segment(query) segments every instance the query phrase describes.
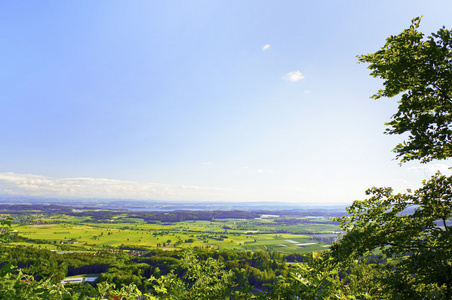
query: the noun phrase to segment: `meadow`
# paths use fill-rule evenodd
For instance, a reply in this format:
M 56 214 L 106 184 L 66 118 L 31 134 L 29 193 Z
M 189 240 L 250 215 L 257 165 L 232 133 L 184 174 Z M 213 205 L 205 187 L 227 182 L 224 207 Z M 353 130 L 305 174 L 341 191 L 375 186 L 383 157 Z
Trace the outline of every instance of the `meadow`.
M 64 251 L 97 252 L 103 250 L 115 251 L 119 249 L 134 250 L 148 250 L 157 248 L 167 250 L 187 248 L 207 248 L 221 250 L 277 251 L 284 254 L 301 253 L 323 250 L 337 237 L 338 227 L 329 217 L 291 217 L 288 222 L 284 222 L 284 216 L 250 219 L 187 220 L 179 222 L 146 222 L 143 218 L 133 217 L 128 214 L 117 214 L 108 219 L 96 220 L 89 216 L 76 216 L 61 214 L 38 214 L 21 215 L 21 221 L 16 221 L 13 227 L 18 236 L 14 241 L 14 245 L 26 245 L 53 250 Z

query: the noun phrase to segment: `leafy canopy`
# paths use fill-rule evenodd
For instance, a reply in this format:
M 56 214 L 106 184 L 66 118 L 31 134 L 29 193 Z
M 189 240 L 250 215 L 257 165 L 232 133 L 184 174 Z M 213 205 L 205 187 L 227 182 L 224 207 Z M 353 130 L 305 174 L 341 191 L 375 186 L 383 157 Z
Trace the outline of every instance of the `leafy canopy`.
M 389 299 L 452 299 L 452 176 L 446 176 L 439 173 L 424 181 L 422 187 L 413 192 L 395 194 L 391 188 L 371 188 L 367 192 L 370 198 L 360 201 L 355 201 L 346 211 L 351 215 L 338 218 L 340 226 L 346 233 L 340 242 L 333 244 L 326 256 L 331 261 L 342 269 L 350 268 L 358 261 L 364 261 L 376 253 L 387 263 L 382 267 L 377 265 L 371 269 L 352 268 L 353 273 L 355 269 L 363 271 L 372 278 L 371 285 L 379 284 L 378 291 L 373 290 L 373 297 Z M 423 33 L 417 31 L 421 18 L 414 18 L 410 27 L 398 35 L 389 37 L 383 48 L 375 53 L 359 56 L 359 62 L 370 63 L 371 75 L 384 79 L 384 88 L 378 91 L 372 98 L 391 97 L 401 94 L 398 110 L 388 124 L 387 134 L 399 134 L 408 133 L 408 139 L 394 148 L 402 163 L 413 160 L 419 160 L 424 163 L 437 159 L 446 159 L 452 156 L 452 32 L 443 28 L 425 39 Z
M 435 159 L 445 159 L 452 156 L 452 31 L 443 28 L 424 39 L 424 33 L 417 31 L 421 18 L 417 17 L 412 22 L 411 26 L 398 35 L 387 38 L 386 43 L 381 49 L 373 54 L 362 55 L 357 58 L 362 63 L 369 63 L 370 75 L 384 80 L 384 87 L 370 98 L 377 99 L 384 97 L 393 97 L 401 94 L 398 110 L 392 117 L 386 130 L 386 134 L 399 134 L 408 133 L 407 140 L 397 145 L 393 150 L 402 163 L 413 160 L 420 160 L 425 163 Z
M 372 197 L 361 201 L 355 201 L 346 211 L 351 215 L 335 219 L 341 222 L 340 226 L 346 233 L 340 242 L 333 244 L 328 255 L 334 261 L 342 268 L 346 268 L 356 260 L 371 256 L 374 253 L 380 253 L 383 258 L 391 260 L 384 277 L 380 276 L 380 280 L 387 292 L 397 299 L 401 295 L 410 295 L 409 299 L 426 299 L 441 295 L 445 299 L 452 299 L 452 228 L 450 222 L 452 215 L 452 176 L 447 176 L 436 173 L 429 181 L 424 181 L 422 187 L 413 192 L 394 194 L 392 188 L 371 188 L 366 193 Z

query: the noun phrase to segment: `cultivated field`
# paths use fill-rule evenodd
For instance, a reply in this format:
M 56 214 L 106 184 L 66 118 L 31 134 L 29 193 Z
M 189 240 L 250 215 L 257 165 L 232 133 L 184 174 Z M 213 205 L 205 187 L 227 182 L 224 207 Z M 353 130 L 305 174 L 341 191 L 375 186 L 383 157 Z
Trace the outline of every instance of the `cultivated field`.
M 187 247 L 200 248 L 208 248 L 228 250 L 251 250 L 278 251 L 285 254 L 310 252 L 325 249 L 337 237 L 338 227 L 327 217 L 306 217 L 292 218 L 287 222 L 281 222 L 281 216 L 253 219 L 225 219 L 206 221 L 157 222 L 150 224 L 141 218 L 131 217 L 127 214 L 115 216 L 102 221 L 94 220 L 90 217 L 73 216 L 61 214 L 41 215 L 35 214 L 31 216 L 21 216 L 22 220 L 14 225 L 18 237 L 13 244 L 21 244 L 61 251 L 91 251 L 125 249 L 178 249 Z

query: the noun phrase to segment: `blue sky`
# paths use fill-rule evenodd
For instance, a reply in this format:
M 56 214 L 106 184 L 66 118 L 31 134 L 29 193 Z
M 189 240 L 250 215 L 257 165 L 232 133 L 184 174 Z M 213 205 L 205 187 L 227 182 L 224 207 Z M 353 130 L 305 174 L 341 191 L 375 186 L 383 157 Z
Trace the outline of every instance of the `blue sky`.
M 449 161 L 434 162 L 426 166 L 415 162 L 399 166 L 391 150 L 402 137 L 383 136 L 384 124 L 396 110 L 396 99 L 370 100 L 370 96 L 380 88 L 382 81 L 369 77 L 366 65 L 357 64 L 356 56 L 377 51 L 391 34 L 397 34 L 409 26 L 412 18 L 422 15 L 421 30 L 429 34 L 444 26 L 451 28 L 452 2 L 448 1 L 383 1 L 55 1 L 2 1 L 0 7 L 0 115 L 3 125 L 0 129 L 0 195 L 217 201 L 276 201 L 316 204 L 344 204 L 363 198 L 365 189 L 374 186 L 391 186 L 400 191 L 416 187 L 438 169 L 446 170 Z

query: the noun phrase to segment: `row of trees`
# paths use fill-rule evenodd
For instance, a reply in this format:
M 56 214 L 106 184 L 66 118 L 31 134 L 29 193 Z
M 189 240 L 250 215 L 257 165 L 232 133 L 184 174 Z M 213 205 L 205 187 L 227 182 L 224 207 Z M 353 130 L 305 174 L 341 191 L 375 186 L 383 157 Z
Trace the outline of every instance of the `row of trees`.
M 279 276 L 288 277 L 290 272 L 284 256 L 279 253 L 269 253 L 261 251 L 233 251 L 195 250 L 173 251 L 153 250 L 136 257 L 121 253 L 112 254 L 108 253 L 88 254 L 78 253 L 60 254 L 47 250 L 30 247 L 5 245 L 0 247 L 0 267 L 3 272 L 3 277 L 0 281 L 0 294 L 7 293 L 12 295 L 22 289 L 25 281 L 29 285 L 40 286 L 45 283 L 46 289 L 54 289 L 58 286 L 73 297 L 79 293 L 80 287 L 71 286 L 61 287 L 60 281 L 67 276 L 96 273 L 100 275 L 94 285 L 102 287 L 104 283 L 113 284 L 119 289 L 132 286 L 142 292 L 170 299 L 187 299 L 174 297 L 184 292 L 185 297 L 192 299 L 218 299 L 197 295 L 196 289 L 200 290 L 211 288 L 222 295 L 219 299 L 226 297 L 233 299 L 239 299 L 245 295 L 252 296 L 251 291 L 255 288 L 266 290 L 277 282 Z

